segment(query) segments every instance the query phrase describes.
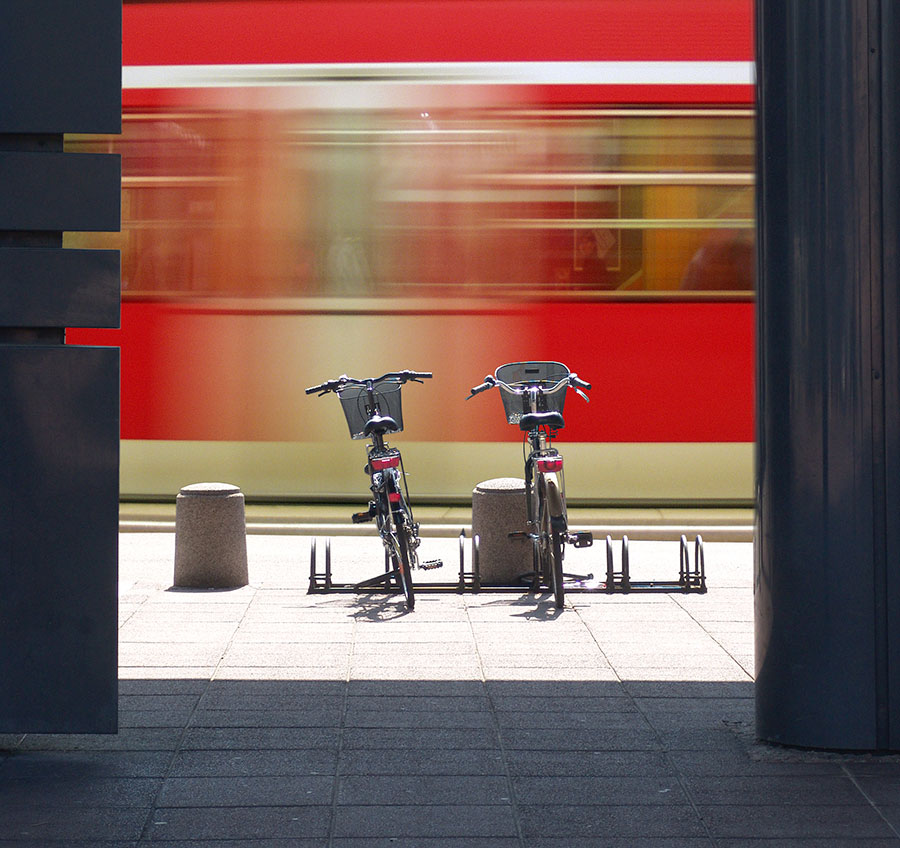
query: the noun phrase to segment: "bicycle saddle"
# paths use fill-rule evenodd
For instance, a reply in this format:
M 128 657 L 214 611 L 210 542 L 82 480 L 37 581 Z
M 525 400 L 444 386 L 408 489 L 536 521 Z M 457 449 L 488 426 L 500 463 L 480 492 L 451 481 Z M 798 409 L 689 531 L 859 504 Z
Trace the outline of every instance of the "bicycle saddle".
M 395 419 L 389 416 L 375 415 L 366 422 L 363 433 L 367 437 L 375 433 L 398 432 L 400 428 Z
M 546 426 L 554 430 L 563 428 L 565 426 L 563 417 L 561 413 L 556 411 L 550 412 L 539 412 L 527 413 L 522 416 L 519 421 L 519 428 L 523 431 L 529 431 L 540 426 Z

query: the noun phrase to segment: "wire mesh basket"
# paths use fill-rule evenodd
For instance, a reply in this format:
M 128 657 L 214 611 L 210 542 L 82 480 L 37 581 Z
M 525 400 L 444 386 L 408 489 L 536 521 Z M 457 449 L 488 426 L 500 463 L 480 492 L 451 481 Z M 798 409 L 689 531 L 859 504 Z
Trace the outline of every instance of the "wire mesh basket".
M 366 439 L 364 432 L 366 423 L 376 412 L 370 405 L 368 392 L 365 386 L 350 385 L 338 390 L 338 393 L 352 439 Z M 401 383 L 387 380 L 374 385 L 374 392 L 378 415 L 392 417 L 398 425 L 398 431 L 403 429 L 401 397 Z
M 505 412 L 508 423 L 517 425 L 523 414 L 533 411 L 562 413 L 568 386 L 566 381 L 570 373 L 568 367 L 561 363 L 550 361 L 512 362 L 499 367 L 495 373 L 496 379 L 519 389 L 537 387 L 537 410 L 532 410 L 529 392 L 518 392 L 501 385 L 499 386 Z

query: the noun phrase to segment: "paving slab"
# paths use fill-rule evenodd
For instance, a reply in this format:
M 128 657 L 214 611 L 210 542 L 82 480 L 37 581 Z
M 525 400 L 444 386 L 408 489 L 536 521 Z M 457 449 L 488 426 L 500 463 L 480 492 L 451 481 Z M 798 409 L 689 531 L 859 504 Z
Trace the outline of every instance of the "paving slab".
M 412 837 L 421 838 L 441 836 L 462 837 L 472 840 L 497 837 L 509 837 L 517 835 L 517 825 L 511 805 L 466 805 L 462 807 L 451 804 L 410 805 L 389 804 L 385 805 L 341 805 L 335 809 L 334 837 L 364 837 L 368 838 L 391 837 Z
M 216 807 L 202 807 L 156 808 L 144 841 L 161 842 L 178 839 L 200 842 L 211 840 L 231 840 L 250 845 L 261 839 L 289 839 L 322 838 L 328 834 L 331 807 L 325 806 L 222 806 Z

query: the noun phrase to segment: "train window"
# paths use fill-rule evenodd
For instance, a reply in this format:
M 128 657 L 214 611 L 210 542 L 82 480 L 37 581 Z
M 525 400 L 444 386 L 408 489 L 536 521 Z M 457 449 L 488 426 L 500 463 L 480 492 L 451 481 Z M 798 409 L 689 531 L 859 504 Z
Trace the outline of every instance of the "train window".
M 326 297 L 464 297 L 639 298 L 752 297 L 754 282 L 754 120 L 751 109 L 481 109 L 440 113 L 367 110 L 248 111 L 205 109 L 125 111 L 121 137 L 67 136 L 67 150 L 111 150 L 122 154 L 123 178 L 122 232 L 118 234 L 65 234 L 66 246 L 119 246 L 125 296 Z

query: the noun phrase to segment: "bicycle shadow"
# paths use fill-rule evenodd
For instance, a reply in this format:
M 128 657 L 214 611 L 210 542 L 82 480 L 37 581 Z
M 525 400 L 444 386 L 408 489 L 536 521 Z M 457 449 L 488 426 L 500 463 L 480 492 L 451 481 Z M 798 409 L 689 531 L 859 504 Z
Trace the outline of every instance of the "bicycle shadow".
M 373 622 L 383 622 L 396 620 L 414 614 L 414 610 L 409 610 L 402 596 L 387 596 L 381 597 L 369 595 L 359 599 L 358 608 L 350 613 L 350 617 L 357 620 Z
M 514 617 L 523 618 L 527 620 L 537 620 L 550 621 L 555 620 L 566 612 L 566 608 L 557 608 L 551 593 L 536 595 L 532 593 L 527 593 L 513 600 L 507 597 L 483 604 L 483 606 L 526 607 L 520 612 L 510 613 Z
M 557 608 L 552 598 L 547 600 L 538 600 L 536 603 L 533 597 L 528 605 L 530 608 L 519 612 L 512 613 L 512 617 L 522 618 L 526 620 L 549 621 L 553 621 L 557 619 L 566 612 L 565 608 Z M 513 606 L 520 605 L 526 605 L 524 601 L 520 603 L 513 603 Z

